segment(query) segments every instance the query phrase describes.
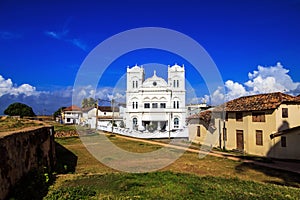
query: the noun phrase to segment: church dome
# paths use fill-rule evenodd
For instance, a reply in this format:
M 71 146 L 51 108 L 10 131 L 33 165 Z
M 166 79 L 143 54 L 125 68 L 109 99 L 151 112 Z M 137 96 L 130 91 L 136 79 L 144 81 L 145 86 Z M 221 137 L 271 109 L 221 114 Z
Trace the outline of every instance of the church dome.
M 142 86 L 145 88 L 149 88 L 162 87 L 167 87 L 167 83 L 163 78 L 159 77 L 156 75 L 156 71 L 154 71 L 154 75 L 153 76 L 149 78 L 144 81 Z

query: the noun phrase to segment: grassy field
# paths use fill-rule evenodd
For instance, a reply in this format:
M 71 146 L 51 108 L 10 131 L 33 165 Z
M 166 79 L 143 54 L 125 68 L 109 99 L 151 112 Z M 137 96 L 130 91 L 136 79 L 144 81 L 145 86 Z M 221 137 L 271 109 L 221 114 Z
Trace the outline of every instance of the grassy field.
M 24 119 L 20 119 L 8 117 L 0 117 L 0 132 L 4 132 L 11 131 L 19 130 L 23 128 L 38 126 L 43 125 L 43 124 L 37 121 L 35 121 Z
M 300 195 L 300 178 L 294 174 L 281 171 L 263 168 L 253 165 L 235 161 L 209 156 L 199 159 L 197 154 L 187 152 L 175 162 L 161 170 L 157 172 L 134 174 L 119 172 L 104 165 L 94 158 L 86 149 L 78 137 L 64 138 L 56 139 L 61 149 L 58 149 L 58 160 L 66 174 L 57 176 L 55 183 L 50 188 L 48 194 L 44 199 L 297 199 Z M 133 152 L 146 152 L 153 151 L 161 147 L 160 146 L 147 144 L 142 142 L 136 142 L 117 137 L 109 137 L 112 142 L 125 150 Z M 77 159 L 65 159 L 72 156 L 66 154 L 71 154 Z M 69 160 L 74 161 L 67 163 Z
M 89 153 L 78 137 L 70 137 L 66 138 L 56 138 L 57 161 L 58 165 L 54 181 L 48 184 L 48 188 L 44 196 L 36 199 L 42 198 L 47 200 L 62 199 L 299 199 L 300 193 L 300 177 L 292 173 L 264 168 L 253 165 L 217 157 L 207 156 L 203 159 L 199 159 L 197 154 L 187 152 L 172 164 L 156 172 L 135 174 L 131 173 L 119 172 L 102 164 Z M 121 138 L 108 135 L 108 138 L 116 145 L 125 150 L 132 152 L 147 152 L 157 150 L 160 146 L 147 144 L 142 142 L 132 141 Z M 27 193 L 23 191 L 22 197 Z M 17 195 L 13 198 L 19 199 Z M 38 191 L 36 187 L 31 187 Z

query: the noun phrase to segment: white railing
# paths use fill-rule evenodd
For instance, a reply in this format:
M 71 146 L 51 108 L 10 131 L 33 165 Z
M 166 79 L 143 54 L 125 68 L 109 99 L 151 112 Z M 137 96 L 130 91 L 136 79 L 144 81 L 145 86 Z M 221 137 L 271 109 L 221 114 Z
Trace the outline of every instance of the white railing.
M 113 130 L 113 133 L 138 138 L 181 138 L 188 138 L 189 136 L 187 127 L 183 129 L 171 131 L 164 131 L 164 132 L 156 130 L 157 131 L 151 132 L 147 131 L 143 131 L 131 130 L 127 128 L 114 127 Z M 108 126 L 98 125 L 98 128 L 96 129 L 100 130 L 110 132 L 112 131 L 112 127 L 110 126 Z

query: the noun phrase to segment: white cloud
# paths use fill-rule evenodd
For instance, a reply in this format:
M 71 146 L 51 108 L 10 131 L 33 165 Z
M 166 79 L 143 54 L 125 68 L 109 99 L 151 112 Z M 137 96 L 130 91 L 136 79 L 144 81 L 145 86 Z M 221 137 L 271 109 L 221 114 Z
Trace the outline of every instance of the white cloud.
M 225 100 L 233 99 L 238 97 L 247 95 L 250 93 L 246 91 L 245 87 L 241 84 L 237 82 L 233 82 L 232 80 L 229 80 L 225 82 L 225 87 L 227 91 L 226 97 Z
M 188 104 L 194 104 L 205 103 L 210 102 L 210 96 L 208 95 L 204 95 L 204 97 L 193 97 L 192 99 L 188 99 Z
M 248 75 L 249 80 L 244 83 L 235 82 L 231 80 L 227 80 L 224 85 L 226 90 L 226 95 L 222 91 L 222 87 L 218 88 L 211 96 L 212 101 L 211 104 L 216 105 L 222 103 L 224 100 L 227 101 L 243 96 L 258 94 L 263 93 L 277 92 L 290 93 L 292 94 L 297 91 L 300 89 L 300 82 L 294 82 L 288 74 L 289 70 L 284 68 L 281 64 L 282 63 L 278 63 L 274 66 L 265 67 L 261 66 L 258 66 L 257 69 L 252 72 L 253 73 L 249 72 Z
M 258 66 L 258 70 L 248 74 L 249 80 L 244 84 L 249 87 L 249 91 L 254 94 L 260 93 L 277 92 L 289 92 L 294 90 L 298 87 L 300 83 L 298 82 L 294 82 L 288 74 L 289 70 L 285 69 L 279 62 L 275 65 L 277 66 L 272 66 L 268 67 Z
M 88 50 L 87 49 L 87 45 L 82 42 L 81 40 L 75 38 L 71 40 L 69 40 L 67 41 L 74 45 L 78 47 L 84 51 Z
M 46 31 L 44 31 L 44 34 L 49 37 L 66 42 L 70 43 L 75 46 L 83 50 L 83 51 L 87 51 L 87 46 L 84 42 L 77 38 L 72 38 L 68 37 L 69 30 L 63 30 L 62 32 Z
M 116 100 L 116 102 L 123 103 L 124 103 L 126 98 L 125 93 L 123 90 L 116 88 L 107 87 L 97 88 L 96 90 L 90 85 L 86 85 L 88 86 L 82 86 L 77 88 L 73 90 L 73 104 L 80 105 L 83 98 L 87 98 L 91 97 L 95 99 L 100 99 L 99 104 L 104 104 L 110 101 L 112 98 Z
M 0 31 L 0 40 L 8 40 L 21 38 L 21 35 L 19 34 L 7 31 Z
M 36 88 L 28 84 L 23 84 L 20 86 L 18 86 L 14 85 L 11 79 L 7 79 L 3 78 L 0 74 L 0 97 L 6 94 L 15 95 L 23 94 L 27 96 L 34 95 L 38 95 L 39 93 L 40 92 L 36 91 Z

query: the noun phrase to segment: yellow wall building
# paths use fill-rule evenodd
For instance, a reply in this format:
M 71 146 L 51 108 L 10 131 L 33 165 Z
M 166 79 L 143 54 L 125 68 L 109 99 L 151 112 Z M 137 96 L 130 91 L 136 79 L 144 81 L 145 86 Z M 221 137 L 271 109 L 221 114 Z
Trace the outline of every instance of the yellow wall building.
M 193 116 L 189 118 L 189 126 L 190 140 L 194 142 L 217 147 L 225 148 L 230 150 L 235 149 L 248 154 L 277 158 L 288 159 L 300 159 L 300 127 L 300 101 L 299 97 L 295 97 L 285 94 L 277 92 L 243 97 L 227 102 L 225 105 L 218 107 L 211 111 L 206 111 Z M 224 116 L 222 120 L 221 116 Z

